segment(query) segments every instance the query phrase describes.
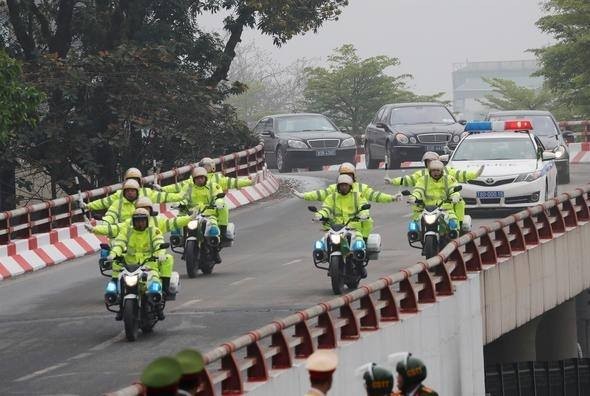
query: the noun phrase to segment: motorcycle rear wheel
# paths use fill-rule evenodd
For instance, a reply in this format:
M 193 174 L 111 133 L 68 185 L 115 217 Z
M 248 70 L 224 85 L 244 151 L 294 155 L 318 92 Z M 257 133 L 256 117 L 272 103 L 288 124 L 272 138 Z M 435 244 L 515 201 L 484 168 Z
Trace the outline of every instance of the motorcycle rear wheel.
M 197 260 L 197 252 L 196 241 L 191 240 L 186 242 L 185 249 L 185 258 L 187 273 L 190 278 L 196 278 L 198 269 Z
M 339 295 L 343 294 L 344 285 L 344 281 L 342 277 L 340 266 L 341 256 L 332 256 L 330 259 L 329 269 L 329 273 L 331 278 L 331 283 L 332 289 L 334 294 Z
M 138 307 L 138 303 L 136 299 L 132 299 L 125 300 L 122 308 L 123 310 L 123 317 L 125 332 L 127 340 L 132 342 L 136 340 L 138 336 L 139 328 Z

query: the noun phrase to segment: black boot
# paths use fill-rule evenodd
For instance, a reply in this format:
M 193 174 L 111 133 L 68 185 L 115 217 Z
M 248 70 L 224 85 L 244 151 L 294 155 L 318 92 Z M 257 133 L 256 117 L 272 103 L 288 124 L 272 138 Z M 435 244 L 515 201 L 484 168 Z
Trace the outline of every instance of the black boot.
M 165 320 L 165 316 L 163 311 L 163 307 L 160 305 L 157 309 L 157 314 L 158 320 L 162 321 Z
M 213 248 L 212 254 L 215 264 L 219 264 L 223 261 L 222 260 L 220 256 L 220 248 Z
M 121 321 L 123 317 L 123 310 L 122 305 L 119 306 L 119 310 L 116 314 L 115 320 L 117 321 Z
M 363 279 L 367 277 L 367 272 L 366 268 L 361 261 L 356 264 L 357 270 L 361 278 Z
M 170 289 L 170 278 L 168 277 L 161 277 L 162 284 L 163 290 L 163 296 L 166 301 L 175 299 L 174 294 L 170 292 L 169 287 Z
M 219 225 L 221 241 L 224 242 L 229 241 L 229 239 L 227 237 L 227 225 Z

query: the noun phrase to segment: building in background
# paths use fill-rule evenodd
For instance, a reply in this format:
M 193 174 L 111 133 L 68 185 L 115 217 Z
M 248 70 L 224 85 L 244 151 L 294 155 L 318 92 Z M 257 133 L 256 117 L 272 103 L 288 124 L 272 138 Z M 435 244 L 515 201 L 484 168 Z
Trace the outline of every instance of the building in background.
M 532 74 L 538 70 L 538 64 L 536 60 L 520 60 L 516 61 L 498 61 L 457 63 L 453 64 L 453 71 L 452 75 L 453 83 L 453 111 L 464 119 L 482 119 L 490 110 L 476 100 L 483 99 L 487 95 L 493 93 L 492 88 L 481 78 L 500 78 L 514 81 L 518 85 L 533 89 L 541 88 L 543 83 L 543 77 L 533 77 Z

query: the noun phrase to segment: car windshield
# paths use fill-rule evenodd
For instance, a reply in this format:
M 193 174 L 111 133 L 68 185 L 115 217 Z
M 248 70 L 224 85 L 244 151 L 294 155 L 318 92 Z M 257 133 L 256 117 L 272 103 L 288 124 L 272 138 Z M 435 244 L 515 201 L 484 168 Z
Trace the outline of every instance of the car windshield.
M 533 133 L 538 136 L 554 136 L 558 134 L 557 128 L 551 117 L 546 115 L 521 115 L 492 115 L 489 120 L 496 121 L 501 121 L 512 120 L 525 119 L 530 120 L 533 126 Z
M 311 115 L 307 116 L 292 116 L 280 117 L 276 119 L 277 127 L 277 131 L 280 133 L 290 132 L 288 133 L 296 132 L 317 131 L 332 132 L 336 132 L 337 130 L 333 124 L 326 118 L 322 116 L 316 116 Z
M 532 159 L 536 159 L 536 154 L 534 146 L 529 138 L 505 139 L 494 138 L 484 139 L 465 139 L 457 148 L 451 160 L 456 161 L 507 160 Z
M 421 124 L 426 123 L 441 124 L 451 124 L 456 122 L 449 110 L 442 106 L 413 106 L 409 107 L 403 107 L 393 108 L 390 116 L 391 124 Z

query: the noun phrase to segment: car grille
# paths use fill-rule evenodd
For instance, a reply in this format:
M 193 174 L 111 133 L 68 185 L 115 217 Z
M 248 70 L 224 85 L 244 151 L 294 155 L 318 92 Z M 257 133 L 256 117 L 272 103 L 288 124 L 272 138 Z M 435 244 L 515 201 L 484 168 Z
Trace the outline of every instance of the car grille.
M 468 181 L 469 184 L 473 184 L 474 185 L 490 187 L 503 185 L 512 183 L 515 179 L 516 178 L 512 178 L 508 179 L 503 179 L 495 180 L 490 184 L 491 183 L 486 183 L 485 179 L 483 180 L 472 180 Z
M 419 134 L 418 133 L 417 138 L 420 143 L 445 143 L 449 141 L 452 135 L 448 134 Z
M 307 140 L 307 142 L 311 148 L 336 148 L 340 145 L 340 140 L 338 139 L 316 139 L 312 140 Z
M 480 199 L 481 204 L 498 204 L 501 202 L 501 198 L 487 198 L 483 199 Z

